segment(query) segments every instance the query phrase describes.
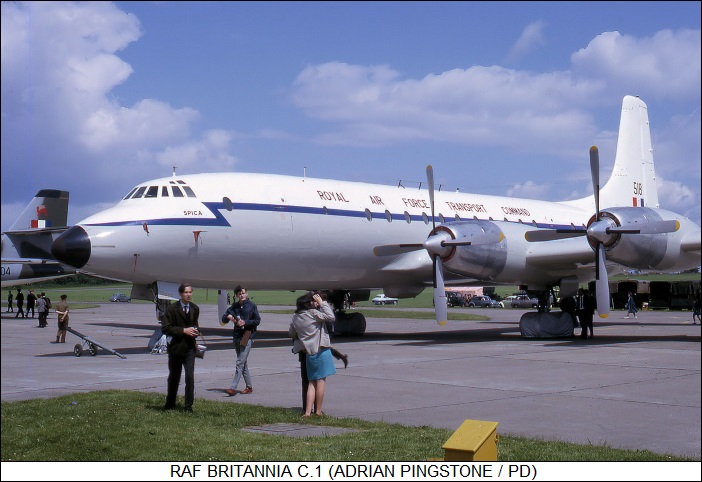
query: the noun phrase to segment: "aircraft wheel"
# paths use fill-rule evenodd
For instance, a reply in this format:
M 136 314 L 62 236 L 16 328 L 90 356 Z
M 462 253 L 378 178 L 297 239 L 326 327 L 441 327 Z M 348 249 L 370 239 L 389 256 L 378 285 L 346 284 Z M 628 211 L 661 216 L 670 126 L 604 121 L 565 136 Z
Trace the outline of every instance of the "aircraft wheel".
M 79 358 L 82 354 L 82 348 L 80 344 L 76 344 L 74 347 L 73 351 L 75 356 Z
M 91 343 L 90 345 L 89 343 L 89 352 L 91 356 L 96 356 L 98 352 L 98 350 L 97 346 Z

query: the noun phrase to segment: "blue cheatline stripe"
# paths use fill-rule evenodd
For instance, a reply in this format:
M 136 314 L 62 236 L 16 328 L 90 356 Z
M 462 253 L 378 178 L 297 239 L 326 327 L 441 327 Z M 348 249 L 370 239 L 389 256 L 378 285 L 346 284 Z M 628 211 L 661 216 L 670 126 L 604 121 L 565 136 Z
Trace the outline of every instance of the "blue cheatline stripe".
M 128 221 L 120 221 L 105 223 L 86 224 L 86 226 L 141 226 L 145 223 L 150 226 L 165 225 L 170 225 L 224 227 L 231 227 L 230 223 L 226 220 L 221 211 L 227 210 L 223 202 L 204 202 L 203 205 L 213 214 L 214 218 L 189 218 L 185 217 L 175 218 L 159 218 Z M 365 211 L 348 210 L 318 207 L 272 204 L 244 203 L 232 203 L 232 211 L 247 211 L 278 212 L 333 216 L 355 218 L 366 218 Z M 573 227 L 569 224 L 565 225 L 540 223 L 535 226 L 530 223 L 523 223 L 535 228 L 558 229 L 569 229 Z M 405 214 L 391 213 L 391 220 L 396 221 L 406 221 Z M 372 219 L 386 219 L 386 212 L 371 212 Z M 410 220 L 424 223 L 423 215 L 410 215 Z M 444 225 L 456 222 L 453 218 L 445 219 Z M 475 218 L 467 218 L 460 221 L 471 221 Z M 439 223 L 439 219 L 436 215 L 436 222 Z M 497 221 L 506 222 L 501 220 Z

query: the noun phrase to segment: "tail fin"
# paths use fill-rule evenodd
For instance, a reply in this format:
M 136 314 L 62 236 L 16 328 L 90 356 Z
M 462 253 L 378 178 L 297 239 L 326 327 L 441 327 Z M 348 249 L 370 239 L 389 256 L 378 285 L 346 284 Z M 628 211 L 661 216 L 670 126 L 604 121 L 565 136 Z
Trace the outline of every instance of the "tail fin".
M 626 206 L 660 208 L 659 203 L 655 172 L 647 106 L 639 97 L 625 96 L 623 101 L 618 140 L 615 161 L 611 177 L 601 189 L 600 194 L 600 204 L 602 208 L 617 206 Z
M 8 231 L 18 231 L 32 229 L 50 228 L 63 227 L 67 226 L 69 195 L 69 191 L 64 191 L 48 189 L 41 189 L 35 196 L 22 213 L 13 224 Z
M 600 189 L 600 209 L 605 209 L 611 207 L 627 207 L 632 206 L 658 208 L 659 204 L 653 157 L 647 106 L 640 98 L 632 96 L 625 96 L 623 100 L 614 166 L 610 178 Z M 595 206 L 593 195 L 589 197 L 565 202 L 570 205 L 594 212 Z

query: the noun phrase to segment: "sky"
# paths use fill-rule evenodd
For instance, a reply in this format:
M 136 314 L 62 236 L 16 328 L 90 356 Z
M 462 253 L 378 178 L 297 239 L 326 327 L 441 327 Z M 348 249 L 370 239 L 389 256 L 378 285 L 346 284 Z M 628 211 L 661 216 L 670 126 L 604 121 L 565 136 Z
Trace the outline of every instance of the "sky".
M 661 207 L 684 215 L 700 225 L 701 2 L 57 2 L 1 2 L 2 93 L 1 184 L 2 231 L 7 230 L 40 188 L 70 191 L 69 225 L 114 205 L 138 183 L 177 174 L 232 171 L 270 173 L 420 187 L 428 164 L 432 164 L 437 188 L 557 201 L 580 198 L 592 193 L 588 151 L 591 144 L 599 146 L 602 182 L 612 169 L 623 96 L 639 95 L 648 106 Z

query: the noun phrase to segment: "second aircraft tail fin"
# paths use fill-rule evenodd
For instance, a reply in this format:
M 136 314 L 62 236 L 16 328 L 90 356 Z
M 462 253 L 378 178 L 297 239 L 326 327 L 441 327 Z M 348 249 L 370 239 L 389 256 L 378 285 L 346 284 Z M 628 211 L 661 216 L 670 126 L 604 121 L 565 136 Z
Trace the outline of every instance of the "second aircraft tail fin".
M 63 227 L 67 226 L 69 196 L 69 192 L 65 191 L 49 189 L 42 189 L 36 195 L 9 229 L 9 231 L 22 231 L 26 230 Z

